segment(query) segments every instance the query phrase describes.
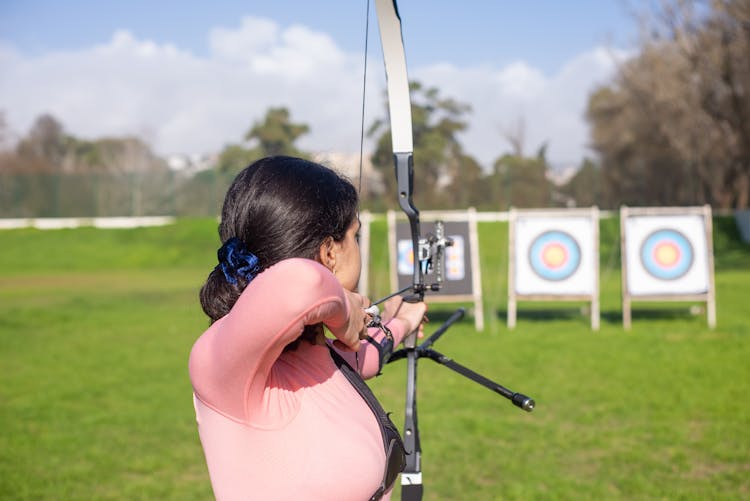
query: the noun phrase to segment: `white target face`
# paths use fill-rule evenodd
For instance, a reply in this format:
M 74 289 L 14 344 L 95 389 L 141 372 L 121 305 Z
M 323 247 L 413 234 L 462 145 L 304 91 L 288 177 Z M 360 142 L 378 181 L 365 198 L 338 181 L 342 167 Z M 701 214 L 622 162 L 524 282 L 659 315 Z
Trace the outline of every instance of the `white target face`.
M 705 220 L 701 215 L 693 216 L 629 216 L 625 222 L 625 259 L 628 291 L 633 295 L 680 295 L 704 293 L 708 290 L 709 282 Z
M 528 252 L 529 265 L 534 273 L 543 280 L 554 281 L 559 281 L 568 279 L 576 272 L 580 264 L 581 254 L 580 247 L 576 239 L 566 232 L 559 230 L 552 230 L 542 233 L 533 239 Z
M 519 215 L 515 223 L 515 293 L 523 295 L 543 294 L 564 295 L 594 294 L 595 289 L 595 269 L 594 220 L 587 217 L 552 217 Z

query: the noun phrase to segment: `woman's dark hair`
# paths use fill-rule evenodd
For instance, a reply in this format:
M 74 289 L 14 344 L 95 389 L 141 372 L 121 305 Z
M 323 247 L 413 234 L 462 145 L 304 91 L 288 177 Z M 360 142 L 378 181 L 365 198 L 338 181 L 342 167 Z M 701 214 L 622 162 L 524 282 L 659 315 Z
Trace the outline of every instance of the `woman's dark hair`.
M 296 257 L 315 259 L 323 242 L 329 237 L 340 242 L 357 216 L 358 198 L 354 186 L 346 179 L 327 167 L 300 158 L 276 156 L 258 160 L 240 172 L 229 187 L 223 204 L 219 233 L 222 244 L 233 237 L 239 238 L 258 259 L 259 272 L 285 259 Z M 236 286 L 229 283 L 220 268 L 212 270 L 200 292 L 200 299 L 203 310 L 213 322 L 227 314 L 247 285 L 247 281 L 239 276 Z

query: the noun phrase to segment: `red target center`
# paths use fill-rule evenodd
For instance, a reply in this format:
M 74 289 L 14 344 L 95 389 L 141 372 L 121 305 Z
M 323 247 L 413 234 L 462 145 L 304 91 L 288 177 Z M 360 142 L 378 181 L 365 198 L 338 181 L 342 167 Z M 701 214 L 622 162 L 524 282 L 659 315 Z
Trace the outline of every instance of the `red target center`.
M 541 253 L 541 259 L 544 264 L 550 268 L 555 269 L 562 267 L 568 260 L 568 253 L 566 248 L 562 245 L 558 243 L 550 243 L 544 247 Z
M 681 255 L 679 247 L 672 242 L 667 241 L 665 242 L 660 242 L 655 245 L 653 251 L 653 258 L 655 263 L 666 268 L 673 267 L 680 261 Z

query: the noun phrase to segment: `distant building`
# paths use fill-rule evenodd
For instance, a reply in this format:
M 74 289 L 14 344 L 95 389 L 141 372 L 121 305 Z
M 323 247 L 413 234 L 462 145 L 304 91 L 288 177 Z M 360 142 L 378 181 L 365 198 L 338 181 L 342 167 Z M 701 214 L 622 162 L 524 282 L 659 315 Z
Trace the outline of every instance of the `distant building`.
M 192 155 L 182 154 L 173 154 L 166 157 L 167 164 L 171 170 L 187 175 L 193 175 L 198 172 L 205 170 L 212 169 L 216 164 L 218 158 L 218 154 L 196 154 Z
M 560 165 L 547 169 L 546 174 L 546 178 L 554 185 L 558 187 L 562 186 L 568 183 L 573 176 L 577 173 L 578 167 L 571 165 Z
M 359 153 L 347 153 L 329 152 L 316 152 L 311 155 L 312 160 L 316 162 L 329 167 L 350 179 L 355 186 L 360 187 L 359 179 L 360 173 L 360 157 Z M 361 161 L 362 180 L 361 187 L 361 195 L 378 194 L 382 194 L 384 189 L 382 181 L 381 175 L 373 166 L 369 155 L 365 154 Z

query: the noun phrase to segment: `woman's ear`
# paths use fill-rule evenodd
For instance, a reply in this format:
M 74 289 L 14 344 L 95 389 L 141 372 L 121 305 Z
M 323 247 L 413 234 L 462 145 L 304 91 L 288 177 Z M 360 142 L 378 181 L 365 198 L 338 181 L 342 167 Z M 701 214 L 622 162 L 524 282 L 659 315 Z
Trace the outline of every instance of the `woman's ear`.
M 336 246 L 333 237 L 329 236 L 321 243 L 318 255 L 319 261 L 326 267 L 330 270 L 335 273 L 336 261 Z

